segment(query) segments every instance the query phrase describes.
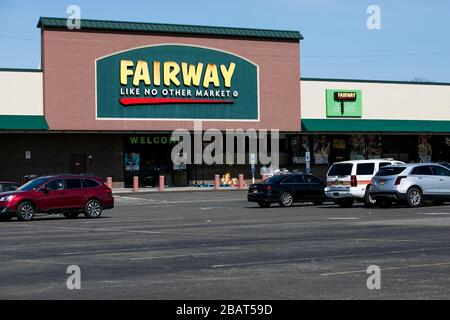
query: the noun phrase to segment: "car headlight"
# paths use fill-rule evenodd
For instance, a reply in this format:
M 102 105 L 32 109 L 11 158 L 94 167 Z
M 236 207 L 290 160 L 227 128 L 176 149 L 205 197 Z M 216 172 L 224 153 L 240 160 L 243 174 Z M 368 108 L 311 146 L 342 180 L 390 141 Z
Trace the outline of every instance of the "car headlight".
M 16 195 L 10 195 L 8 196 L 0 197 L 0 202 L 8 202 L 12 200 L 15 196 Z

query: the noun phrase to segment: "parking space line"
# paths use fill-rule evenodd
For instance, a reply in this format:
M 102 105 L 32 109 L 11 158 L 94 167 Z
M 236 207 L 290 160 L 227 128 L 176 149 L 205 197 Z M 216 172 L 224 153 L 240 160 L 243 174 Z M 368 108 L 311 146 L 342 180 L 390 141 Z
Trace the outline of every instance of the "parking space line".
M 376 256 L 385 255 L 392 255 L 419 252 L 435 251 L 442 250 L 450 248 L 450 246 L 443 246 L 445 247 L 431 248 L 424 248 L 407 250 L 403 250 L 389 251 L 369 253 L 353 254 L 343 255 L 315 257 L 303 258 L 290 259 L 268 260 L 231 264 L 216 265 L 210 266 L 213 268 L 220 268 L 241 267 L 262 265 L 269 264 L 293 263 L 324 260 L 350 258 L 356 258 Z
M 383 271 L 398 270 L 414 268 L 415 268 L 436 267 L 450 265 L 450 262 L 443 262 L 439 263 L 422 264 L 418 265 L 409 265 L 394 267 L 381 267 L 382 272 Z M 367 270 L 354 270 L 352 271 L 346 271 L 330 273 L 319 274 L 322 276 L 335 276 L 352 274 L 361 273 L 367 273 Z
M 135 258 L 132 258 L 129 260 L 134 261 L 148 260 L 157 259 L 177 258 L 188 257 L 198 257 L 205 256 L 224 255 L 229 254 L 244 253 L 255 252 L 255 250 L 235 250 L 233 251 L 214 252 L 198 253 L 190 253 L 173 255 L 151 256 Z

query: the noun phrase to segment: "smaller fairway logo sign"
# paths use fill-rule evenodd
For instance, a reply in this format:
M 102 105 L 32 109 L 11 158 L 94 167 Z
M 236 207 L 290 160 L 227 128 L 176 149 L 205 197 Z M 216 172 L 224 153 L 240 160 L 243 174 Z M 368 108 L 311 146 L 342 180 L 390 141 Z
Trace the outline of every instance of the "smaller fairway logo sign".
M 223 120 L 259 120 L 259 91 L 258 66 L 243 58 L 229 53 L 214 49 L 183 45 L 168 44 L 138 48 L 108 56 L 96 61 L 97 119 L 150 119 Z
M 326 113 L 327 117 L 362 117 L 362 90 L 334 90 L 326 89 Z

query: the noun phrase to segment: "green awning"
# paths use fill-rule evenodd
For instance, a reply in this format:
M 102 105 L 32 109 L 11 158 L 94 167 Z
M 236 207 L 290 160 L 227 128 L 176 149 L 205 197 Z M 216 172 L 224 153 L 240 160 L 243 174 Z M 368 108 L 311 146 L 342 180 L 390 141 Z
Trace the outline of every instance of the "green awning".
M 0 130 L 46 130 L 49 128 L 44 116 L 26 116 L 4 115 L 0 115 Z
M 382 133 L 386 132 L 403 133 L 450 133 L 450 121 L 406 120 L 374 120 L 352 119 L 304 119 L 301 121 L 302 125 L 302 131 L 309 132 L 373 132 Z

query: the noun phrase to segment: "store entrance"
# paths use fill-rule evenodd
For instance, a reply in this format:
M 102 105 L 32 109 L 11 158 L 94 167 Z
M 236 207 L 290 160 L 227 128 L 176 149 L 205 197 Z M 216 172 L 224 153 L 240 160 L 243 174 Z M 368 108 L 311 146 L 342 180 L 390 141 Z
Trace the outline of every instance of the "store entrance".
M 126 187 L 132 187 L 134 176 L 139 176 L 140 187 L 155 187 L 159 186 L 159 176 L 164 175 L 166 185 L 171 186 L 187 186 L 188 180 L 187 172 L 186 168 L 174 168 L 171 158 L 171 153 L 174 146 L 177 142 L 171 141 L 170 134 L 156 134 L 152 135 L 132 135 L 124 137 L 124 181 Z

